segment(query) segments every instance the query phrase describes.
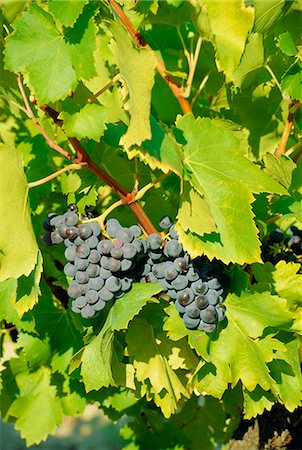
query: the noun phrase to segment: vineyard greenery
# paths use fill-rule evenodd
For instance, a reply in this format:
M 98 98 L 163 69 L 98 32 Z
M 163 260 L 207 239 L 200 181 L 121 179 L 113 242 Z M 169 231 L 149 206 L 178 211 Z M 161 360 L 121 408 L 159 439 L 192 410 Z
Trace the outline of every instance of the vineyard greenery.
M 211 449 L 227 447 L 242 418 L 251 419 L 280 403 L 290 413 L 301 405 L 302 313 L 301 251 L 288 258 L 289 230 L 302 230 L 302 78 L 301 5 L 300 1 L 260 0 L 42 1 L 1 2 L 0 13 L 2 27 L 0 70 L 0 224 L 0 357 L 1 418 L 14 423 L 29 447 L 46 439 L 67 416 L 78 416 L 93 402 L 113 421 L 128 417 L 120 432 L 127 449 Z M 131 289 L 94 317 L 88 319 L 73 311 L 67 291 L 72 279 L 64 273 L 64 245 L 47 246 L 43 240 L 43 222 L 49 213 L 63 214 L 71 203 L 76 205 L 82 223 L 94 216 L 105 236 L 108 218 L 115 218 L 125 227 L 138 224 L 146 236 L 162 232 L 158 225 L 163 216 L 170 216 L 184 250 L 193 259 L 221 264 L 228 282 L 223 301 L 225 317 L 211 333 L 186 327 L 173 302 L 158 282 L 134 282 Z M 284 231 L 282 244 L 272 243 L 271 259 L 264 257 L 263 247 L 273 231 Z

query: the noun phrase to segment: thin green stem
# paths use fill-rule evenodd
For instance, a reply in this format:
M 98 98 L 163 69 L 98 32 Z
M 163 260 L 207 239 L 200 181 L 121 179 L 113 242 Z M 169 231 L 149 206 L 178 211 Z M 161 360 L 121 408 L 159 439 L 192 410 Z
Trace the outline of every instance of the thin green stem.
M 267 71 L 268 71 L 272 78 L 279 90 L 283 98 L 284 98 L 284 95 L 283 95 L 281 86 L 278 80 L 270 66 L 267 64 L 264 65 L 264 66 Z
M 62 174 L 70 170 L 77 170 L 81 169 L 84 164 L 70 164 L 70 165 L 63 168 L 55 172 L 48 176 L 33 182 L 28 183 L 28 187 L 29 189 L 34 187 L 39 186 L 48 182 Z
M 152 188 L 157 184 L 159 183 L 173 172 L 170 172 L 166 174 L 163 174 L 153 181 L 149 183 L 142 188 L 138 191 L 136 197 L 135 195 L 135 200 L 140 200 L 146 193 L 148 191 Z
M 83 220 L 82 223 L 97 222 L 98 222 L 102 230 L 106 229 L 105 228 L 104 223 L 107 216 L 114 210 L 118 207 L 123 205 L 125 204 L 121 198 L 120 200 L 119 200 L 108 207 L 104 213 L 94 218 L 86 220 Z
M 101 95 L 111 87 L 114 83 L 120 79 L 120 74 L 117 74 L 101 89 L 95 94 L 90 97 L 86 100 L 88 104 L 89 103 L 92 103 L 93 99 L 94 100 Z
M 187 99 L 190 95 L 192 85 L 196 69 L 197 64 L 199 57 L 201 47 L 202 39 L 200 36 L 197 41 L 196 47 L 195 49 L 194 56 L 191 60 L 191 64 L 186 84 L 183 95 Z
M 191 108 L 193 109 L 194 106 L 196 101 L 198 98 L 201 92 L 205 86 L 207 82 L 211 72 L 210 70 L 205 76 L 201 82 L 198 88 L 196 93 L 193 98 L 191 102 Z

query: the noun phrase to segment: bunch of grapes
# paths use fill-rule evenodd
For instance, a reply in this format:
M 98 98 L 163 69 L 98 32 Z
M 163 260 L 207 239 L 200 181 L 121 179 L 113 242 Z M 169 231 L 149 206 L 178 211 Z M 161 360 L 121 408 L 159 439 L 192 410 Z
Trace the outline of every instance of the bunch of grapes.
M 183 320 L 187 328 L 211 332 L 215 329 L 217 322 L 223 320 L 225 315 L 225 311 L 222 305 L 224 290 L 219 279 L 213 275 L 212 271 L 203 264 L 201 258 L 191 261 L 188 253 L 184 252 L 182 244 L 179 242 L 177 233 L 174 226 L 168 217 L 164 217 L 160 222 L 161 228 L 168 230 L 164 243 L 160 236 L 156 234 L 149 235 L 146 240 L 147 246 L 147 259 L 144 265 L 141 282 L 159 282 L 164 292 L 175 301 L 175 305 Z
M 72 300 L 70 309 L 85 318 L 95 317 L 110 302 L 122 296 L 131 289 L 133 282 L 159 282 L 163 291 L 173 300 L 187 328 L 211 332 L 215 329 L 217 322 L 223 320 L 225 311 L 222 305 L 224 290 L 222 285 L 223 273 L 219 264 L 211 263 L 203 258 L 198 258 L 192 261 L 178 239 L 178 235 L 169 217 L 162 218 L 159 225 L 166 232 L 164 240 L 159 234 L 151 234 L 146 238 L 142 237 L 142 230 L 137 224 L 125 228 L 115 219 L 108 219 L 104 235 L 97 221 L 81 222 L 75 205 L 70 205 L 67 212 L 62 215 L 50 213 L 43 225 L 45 230 L 44 240 L 48 245 L 64 243 L 66 247 L 65 254 L 67 261 L 64 270 L 65 275 L 73 278 L 67 291 Z
M 287 262 L 298 262 L 302 254 L 302 230 L 299 230 L 296 226 L 292 226 L 288 228 L 287 232 L 283 232 L 281 229 L 276 229 L 269 233 L 266 238 L 262 240 L 262 258 L 264 262 L 268 261 L 275 265 L 280 261 L 283 260 Z

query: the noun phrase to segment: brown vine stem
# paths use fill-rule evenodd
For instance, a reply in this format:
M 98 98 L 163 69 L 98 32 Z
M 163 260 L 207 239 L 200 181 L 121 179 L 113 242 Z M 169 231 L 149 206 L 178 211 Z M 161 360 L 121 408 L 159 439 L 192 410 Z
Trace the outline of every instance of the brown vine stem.
M 71 164 L 53 173 L 48 176 L 41 179 L 37 180 L 33 182 L 29 182 L 28 184 L 28 188 L 32 188 L 44 184 L 49 181 L 70 170 L 79 170 L 86 163 L 82 164 L 84 163 L 80 164 Z
M 299 109 L 300 105 L 300 101 L 298 100 L 293 100 L 289 108 L 288 118 L 287 119 L 278 148 L 275 153 L 277 157 L 281 154 L 285 154 L 286 152 L 286 147 L 289 137 L 294 119 L 296 114 Z
M 190 104 L 187 99 L 183 97 L 183 90 L 179 84 L 175 80 L 172 75 L 168 74 L 165 65 L 161 59 L 157 58 L 157 63 L 156 68 L 158 72 L 162 77 L 168 85 L 179 104 L 184 114 L 192 113 L 192 110 Z M 139 31 L 135 29 L 131 22 L 124 12 L 121 6 L 114 0 L 108 0 L 109 4 L 129 33 L 132 37 L 135 43 L 140 47 L 144 48 L 148 51 L 153 53 L 153 50 L 150 46 L 145 40 Z

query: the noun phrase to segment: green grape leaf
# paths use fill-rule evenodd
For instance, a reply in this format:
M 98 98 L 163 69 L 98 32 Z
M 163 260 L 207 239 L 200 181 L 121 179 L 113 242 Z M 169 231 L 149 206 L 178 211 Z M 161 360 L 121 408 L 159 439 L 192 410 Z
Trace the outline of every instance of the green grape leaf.
M 240 379 L 243 384 L 249 391 L 253 391 L 258 384 L 265 390 L 274 389 L 274 382 L 267 363 L 273 361 L 276 350 L 286 351 L 286 346 L 279 340 L 272 335 L 263 335 L 265 329 L 270 328 L 289 331 L 293 321 L 293 315 L 287 308 L 287 301 L 267 292 L 253 294 L 246 292 L 239 297 L 234 294 L 230 294 L 224 303 L 226 307 L 227 327 L 221 329 L 218 336 L 210 337 L 209 347 L 210 363 L 202 368 L 204 375 L 198 379 L 197 388 L 200 392 L 204 391 L 210 395 L 217 395 L 217 389 L 213 377 L 220 381 L 220 396 L 228 386 L 228 382 L 234 387 Z
M 15 307 L 16 300 L 17 294 L 17 280 L 13 279 L 8 279 L 0 283 L 0 321 L 4 320 L 9 323 L 11 323 L 16 326 L 20 330 L 33 331 L 35 326 L 34 322 L 32 318 L 31 314 L 26 314 L 22 317 L 22 321 L 20 318 Z
M 151 114 L 151 132 L 152 134 L 151 139 L 144 141 L 141 148 L 126 149 L 129 159 L 138 156 L 140 160 L 147 163 L 152 170 L 159 169 L 166 173 L 173 171 L 180 176 L 182 170 L 181 163 L 181 159 L 179 149 L 176 143 L 168 133 L 160 127 L 160 126 Z
M 296 62 L 285 74 L 281 82 L 282 93 L 290 96 L 292 100 L 296 99 L 302 101 L 302 65 L 300 62 Z
M 257 236 L 258 231 L 253 220 L 254 215 L 251 209 L 251 204 L 254 199 L 252 193 L 271 192 L 286 194 L 286 190 L 257 166 L 246 158 L 238 149 L 240 144 L 238 139 L 233 132 L 208 119 L 202 118 L 194 119 L 192 115 L 187 115 L 177 119 L 177 126 L 183 133 L 186 143 L 184 147 L 184 161 L 185 177 L 207 202 L 219 234 L 213 229 L 204 245 L 197 236 L 196 242 L 191 242 L 191 235 L 185 242 L 183 233 L 181 237 L 184 246 L 189 252 L 196 251 L 198 245 L 204 246 L 203 250 L 210 258 L 215 256 L 227 263 L 231 262 L 243 263 L 260 261 L 260 242 Z M 179 223 L 178 232 L 186 226 Z
M 274 395 L 270 391 L 266 391 L 259 386 L 257 386 L 256 389 L 251 392 L 246 389 L 243 389 L 244 405 L 244 418 L 249 419 L 257 416 L 262 414 L 266 410 L 270 411 L 274 404 L 275 400 Z
M 294 43 L 291 33 L 287 31 L 278 36 L 278 44 L 280 48 L 283 53 L 289 56 L 295 56 L 298 52 L 298 51 Z
M 264 62 L 264 57 L 263 38 L 261 34 L 257 33 L 252 33 L 250 35 L 241 60 L 233 75 L 234 82 L 236 86 L 241 87 L 243 83 L 247 78 L 250 73 L 262 67 Z
M 8 69 L 17 72 L 25 73 L 27 82 L 40 103 L 54 102 L 59 99 L 64 98 L 76 87 L 76 76 L 72 65 L 70 49 L 57 29 L 51 15 L 46 12 L 35 3 L 31 3 L 26 11 L 19 15 L 13 24 L 14 28 L 14 32 L 6 38 L 5 60 L 5 64 Z
M 263 158 L 265 165 L 265 170 L 269 175 L 273 177 L 281 184 L 287 189 L 290 187 L 292 180 L 292 173 L 296 166 L 296 165 L 291 158 L 285 155 L 281 154 L 278 158 L 270 153 L 266 153 Z
M 129 108 L 131 117 L 127 132 L 122 137 L 120 143 L 127 148 L 135 144 L 139 145 L 147 139 L 151 139 L 150 115 L 151 99 L 151 92 L 154 82 L 154 72 L 156 65 L 156 59 L 154 55 L 144 50 L 139 50 L 135 49 L 128 34 L 120 24 L 114 22 L 111 26 L 111 30 L 115 40 L 112 46 L 112 50 L 116 56 L 120 73 L 126 84 L 129 92 Z
M 136 318 L 130 324 L 126 339 L 128 346 L 127 346 L 130 358 L 133 359 L 133 363 L 136 373 L 137 380 L 143 382 L 148 379 L 151 384 L 155 403 L 160 407 L 164 416 L 168 418 L 175 412 L 178 402 L 182 396 L 188 397 L 188 393 L 175 372 L 169 365 L 166 355 L 160 353 L 160 349 L 153 332 L 153 327 L 144 320 Z
M 288 338 L 285 342 L 286 346 L 286 352 L 284 352 L 277 350 L 274 356 L 274 360 L 268 364 L 272 377 L 275 379 L 276 383 L 274 387 L 274 392 L 279 402 L 283 403 L 285 407 L 288 411 L 293 412 L 302 402 L 302 380 L 299 357 L 299 343 L 297 338 L 289 340 Z
M 35 336 L 28 333 L 22 332 L 24 333 L 19 333 L 18 338 L 18 343 L 22 348 L 26 356 L 26 359 L 32 369 L 37 369 L 41 366 L 45 364 L 50 360 L 51 354 L 51 350 L 49 344 L 46 340 L 42 340 Z
M 37 303 L 39 299 L 40 291 L 39 285 L 43 268 L 42 260 L 42 256 L 40 251 L 38 251 L 38 255 L 37 262 L 33 270 L 27 278 L 24 274 L 18 278 L 18 283 L 16 299 L 14 306 L 20 318 L 24 313 L 28 311 L 34 307 Z
M 122 297 L 116 301 L 113 307 L 114 311 L 112 318 L 111 327 L 115 330 L 119 330 L 126 329 L 129 323 L 139 312 L 147 302 L 158 302 L 157 298 L 151 297 L 159 293 L 162 289 L 159 283 L 134 283 L 130 292 L 127 293 Z
M 265 34 L 273 25 L 280 17 L 282 15 L 285 3 L 285 0 L 266 0 L 265 2 L 262 0 L 254 0 L 253 5 L 255 12 L 255 20 L 254 29 L 256 32 Z
M 42 366 L 38 371 L 31 373 L 21 373 L 17 375 L 16 380 L 20 393 L 18 397 L 12 404 L 9 410 L 9 415 L 16 418 L 15 428 L 21 432 L 21 436 L 26 440 L 27 446 L 38 444 L 50 434 L 54 434 L 56 429 L 57 425 L 62 423 L 62 410 L 59 399 L 56 396 L 56 388 L 51 385 L 51 374 L 48 368 Z M 41 414 L 41 412 L 48 412 Z
M 84 7 L 88 2 L 88 0 L 78 0 L 75 2 L 72 0 L 60 0 L 62 1 L 54 0 L 50 0 L 48 3 L 48 8 L 55 18 L 61 22 L 61 24 L 67 27 L 71 27 L 75 22 L 79 15 L 81 14 Z
M 106 111 L 104 107 L 100 105 L 94 104 L 87 104 L 77 112 L 71 113 L 67 111 L 61 111 L 59 118 L 64 121 L 63 127 L 69 137 L 75 137 L 79 139 L 86 138 L 93 139 L 98 142 L 103 135 L 106 128 L 105 122 L 106 118 Z
M 75 70 L 78 79 L 83 79 L 87 80 L 96 75 L 96 70 L 95 66 L 94 53 L 97 47 L 97 27 L 94 21 L 93 17 L 98 10 L 98 5 L 94 2 L 90 2 L 84 9 L 84 11 L 77 20 L 72 29 L 68 28 L 65 32 L 65 37 L 70 45 L 72 64 Z
M 210 0 L 202 0 L 202 3 L 206 8 L 210 24 L 211 31 L 213 35 L 218 59 L 218 68 L 224 71 L 226 75 L 227 81 L 232 81 L 234 72 L 238 65 L 244 51 L 247 37 L 253 26 L 254 18 L 254 9 L 250 7 L 246 7 L 244 3 L 240 0 L 234 0 L 227 5 L 227 15 L 224 2 L 214 2 Z
M 75 172 L 73 173 L 63 173 L 60 177 L 61 185 L 61 189 L 63 194 L 68 195 L 69 193 L 73 193 L 77 191 L 81 186 L 82 181 L 79 175 Z
M 4 144 L 0 144 L 0 167 L 5 167 L 0 180 L 0 194 L 2 205 L 0 216 L 1 227 L 0 242 L 0 282 L 10 277 L 17 278 L 23 275 L 28 276 L 33 270 L 37 261 L 38 249 L 32 226 L 27 204 L 28 189 L 22 166 L 22 158 L 15 148 L 8 146 Z
M 302 275 L 298 273 L 300 266 L 299 264 L 291 263 L 287 263 L 284 261 L 280 261 L 275 267 L 274 272 L 273 270 L 272 275 L 274 282 L 274 287 L 276 291 L 281 297 L 286 299 L 293 305 L 302 307 Z
M 184 181 L 183 188 L 180 198 L 180 206 L 178 212 L 177 220 L 181 223 L 184 231 L 190 230 L 192 233 L 196 233 L 202 236 L 203 234 L 212 232 L 213 231 L 217 231 L 216 225 L 207 202 L 188 182 Z

